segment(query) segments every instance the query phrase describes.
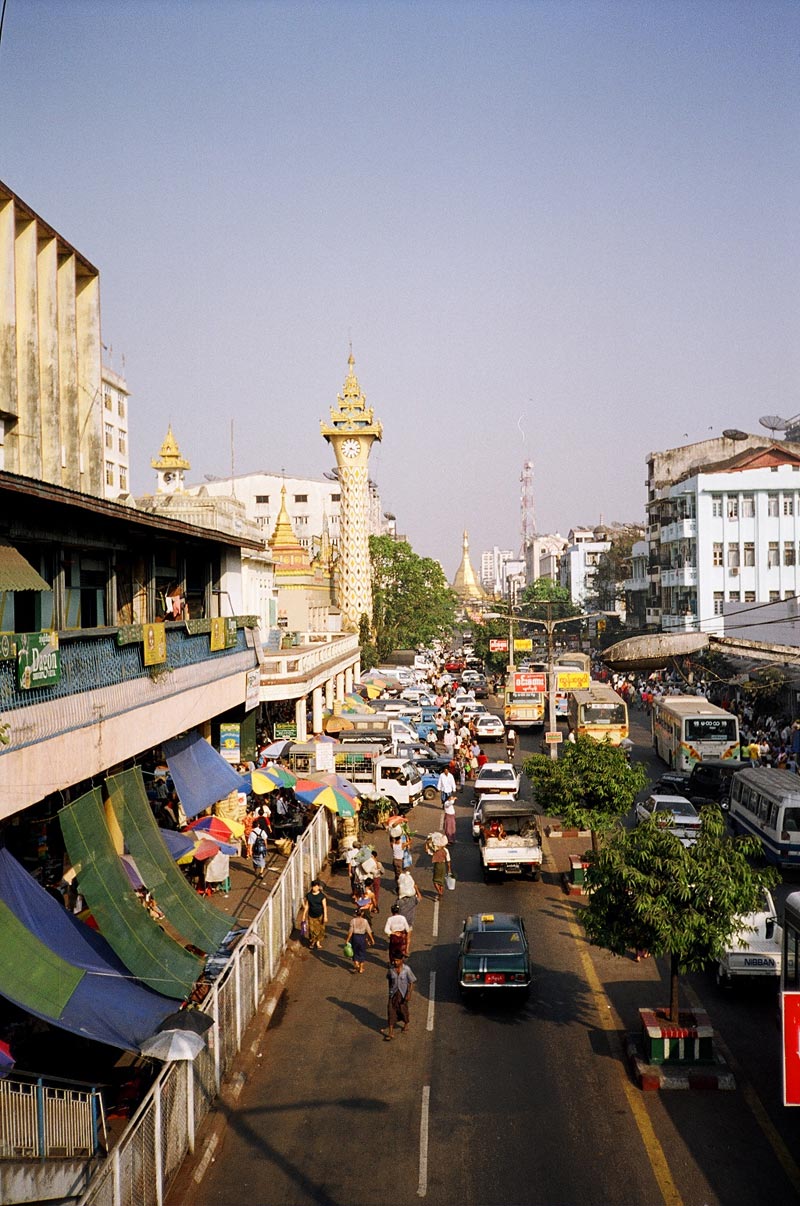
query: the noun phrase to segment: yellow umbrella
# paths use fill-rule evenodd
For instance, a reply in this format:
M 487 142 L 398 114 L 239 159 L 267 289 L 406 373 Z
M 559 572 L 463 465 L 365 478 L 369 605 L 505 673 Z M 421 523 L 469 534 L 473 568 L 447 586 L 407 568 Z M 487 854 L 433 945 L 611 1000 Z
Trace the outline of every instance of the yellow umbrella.
M 365 692 L 369 700 L 375 699 L 382 694 L 382 688 L 379 687 L 372 683 L 362 683 L 362 688 Z
M 265 794 L 277 789 L 280 785 L 277 781 L 267 776 L 264 772 L 254 770 L 251 774 L 251 782 L 253 791 L 257 794 Z

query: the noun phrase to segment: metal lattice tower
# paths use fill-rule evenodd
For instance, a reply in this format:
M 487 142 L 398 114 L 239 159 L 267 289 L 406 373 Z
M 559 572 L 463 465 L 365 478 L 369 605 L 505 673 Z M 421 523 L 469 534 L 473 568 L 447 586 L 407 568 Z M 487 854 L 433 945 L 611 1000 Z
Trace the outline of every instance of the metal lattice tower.
M 524 462 L 520 480 L 521 484 L 521 494 L 520 499 L 521 511 L 522 556 L 532 543 L 536 535 L 536 525 L 534 503 L 534 468 L 532 460 Z

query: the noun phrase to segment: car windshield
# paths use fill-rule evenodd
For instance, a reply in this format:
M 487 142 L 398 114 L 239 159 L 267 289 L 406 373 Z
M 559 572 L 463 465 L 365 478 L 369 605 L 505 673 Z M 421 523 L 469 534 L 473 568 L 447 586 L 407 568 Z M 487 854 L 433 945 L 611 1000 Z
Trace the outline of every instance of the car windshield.
M 683 817 L 697 817 L 698 813 L 691 803 L 685 800 L 681 799 L 674 800 L 670 799 L 660 799 L 655 801 L 655 811 L 660 812 L 671 812 L 674 814 L 678 814 Z
M 468 934 L 465 946 L 466 952 L 486 954 L 512 952 L 519 952 L 522 948 L 522 936 L 520 932 L 511 930 L 503 931 L 494 930 Z
M 512 769 L 507 766 L 502 768 L 484 768 L 480 773 L 478 778 L 482 781 L 506 781 L 514 779 L 514 773 Z

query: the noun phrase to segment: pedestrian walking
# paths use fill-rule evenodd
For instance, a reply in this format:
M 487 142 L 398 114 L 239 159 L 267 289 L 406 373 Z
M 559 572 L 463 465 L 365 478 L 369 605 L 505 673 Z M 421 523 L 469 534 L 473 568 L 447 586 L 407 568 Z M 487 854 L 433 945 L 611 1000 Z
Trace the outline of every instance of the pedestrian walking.
M 407 849 L 407 840 L 401 828 L 398 826 L 390 829 L 391 849 L 392 859 L 396 886 L 403 869 L 404 856 Z
M 267 832 L 263 818 L 256 818 L 248 839 L 249 850 L 257 879 L 262 879 L 266 868 L 267 844 Z
M 315 878 L 311 883 L 310 889 L 305 898 L 301 913 L 301 927 L 307 923 L 309 949 L 321 948 L 326 935 L 326 927 L 328 922 L 327 901 L 321 881 Z
M 439 897 L 443 896 L 446 876 L 450 874 L 450 858 L 448 850 L 446 846 L 439 846 L 433 851 L 432 858 L 433 885 L 436 893 Z
M 346 939 L 353 949 L 351 974 L 359 974 L 363 973 L 367 947 L 374 945 L 374 937 L 368 920 L 361 910 L 357 909 L 354 917 L 352 918 Z
M 387 973 L 388 991 L 387 1028 L 381 1031 L 385 1041 L 391 1041 L 394 1037 L 395 1026 L 403 1022 L 403 1034 L 408 1030 L 410 1023 L 409 1003 L 416 977 L 413 972 L 405 963 L 402 957 L 398 957 L 393 960 Z
M 411 938 L 413 930 L 407 919 L 399 910 L 399 905 L 395 903 L 384 928 L 384 932 L 388 939 L 389 945 L 389 962 L 398 957 L 407 957 L 411 949 Z
M 410 871 L 402 871 L 398 880 L 398 897 L 397 902 L 400 913 L 408 919 L 409 925 L 413 928 L 417 905 L 422 898 L 421 892 Z

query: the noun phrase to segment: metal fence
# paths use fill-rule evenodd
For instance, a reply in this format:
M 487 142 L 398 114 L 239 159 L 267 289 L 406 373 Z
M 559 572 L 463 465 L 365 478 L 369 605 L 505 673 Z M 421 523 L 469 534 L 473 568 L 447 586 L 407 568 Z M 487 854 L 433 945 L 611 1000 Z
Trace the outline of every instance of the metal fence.
M 331 842 L 326 809 L 319 809 L 306 831 L 301 835 L 276 885 L 213 986 L 202 1008 L 216 1020 L 207 1046 L 193 1062 L 167 1063 L 120 1139 L 94 1177 L 78 1206 L 161 1206 L 170 1185 L 186 1156 L 194 1151 L 196 1132 L 213 1105 L 221 1084 L 238 1054 L 245 1029 L 256 1013 L 270 983 L 276 975 L 299 908 L 312 878 L 318 874 L 327 856 Z
M 9 1078 L 0 1080 L 0 1159 L 42 1158 L 77 1159 L 92 1157 L 98 1149 L 98 1123 L 102 1104 L 97 1089 L 83 1090 L 46 1084 L 43 1079 L 27 1080 Z

